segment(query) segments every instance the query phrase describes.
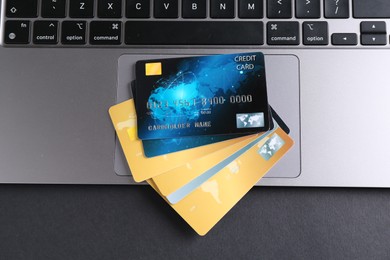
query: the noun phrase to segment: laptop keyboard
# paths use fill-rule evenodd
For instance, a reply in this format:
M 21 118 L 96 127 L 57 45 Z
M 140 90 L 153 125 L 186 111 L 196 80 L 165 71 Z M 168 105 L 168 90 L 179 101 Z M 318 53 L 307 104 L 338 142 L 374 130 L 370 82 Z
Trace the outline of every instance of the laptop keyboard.
M 389 35 L 386 28 L 390 25 L 390 2 L 386 0 L 7 0 L 3 0 L 1 25 L 2 37 L 2 44 L 8 46 L 51 46 L 64 47 L 68 46 L 85 47 L 104 46 L 113 47 L 178 46 L 249 46 L 265 48 L 285 47 L 292 48 L 348 48 L 352 47 L 367 48 L 387 48 L 389 44 Z

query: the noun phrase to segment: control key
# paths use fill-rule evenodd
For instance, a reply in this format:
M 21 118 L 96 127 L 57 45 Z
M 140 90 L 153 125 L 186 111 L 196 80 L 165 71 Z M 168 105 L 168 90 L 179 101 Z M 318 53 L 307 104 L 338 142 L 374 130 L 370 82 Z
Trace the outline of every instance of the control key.
M 50 21 L 44 20 L 46 21 L 34 21 L 33 42 L 36 44 L 57 44 L 57 36 L 58 22 L 56 21 Z

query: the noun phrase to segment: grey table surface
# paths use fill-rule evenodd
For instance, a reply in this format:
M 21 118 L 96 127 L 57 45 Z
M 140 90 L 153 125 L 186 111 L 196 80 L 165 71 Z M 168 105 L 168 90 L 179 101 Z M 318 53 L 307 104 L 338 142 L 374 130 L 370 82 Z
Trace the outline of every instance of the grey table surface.
M 390 189 L 291 188 L 263 187 L 253 188 L 215 227 L 206 237 L 199 237 L 149 186 L 35 185 L 0 185 L 0 259 L 390 259 Z

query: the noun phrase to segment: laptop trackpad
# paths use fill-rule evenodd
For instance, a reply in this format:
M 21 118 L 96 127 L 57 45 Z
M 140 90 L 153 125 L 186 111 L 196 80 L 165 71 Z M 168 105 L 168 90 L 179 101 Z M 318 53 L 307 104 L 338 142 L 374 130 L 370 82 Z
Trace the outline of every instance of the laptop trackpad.
M 267 173 L 266 178 L 292 178 L 297 177 L 300 173 L 300 113 L 299 100 L 300 96 L 299 85 L 299 61 L 297 57 L 293 55 L 265 55 L 266 71 L 268 94 L 270 104 L 288 126 L 290 129 L 290 135 L 295 143 L 292 149 Z M 135 79 L 135 70 L 134 66 L 137 60 L 168 58 L 176 57 L 184 55 L 132 55 L 123 55 L 119 58 L 118 65 L 118 76 L 117 103 L 123 102 L 133 96 L 129 89 L 131 81 Z M 119 143 L 117 139 L 115 149 L 115 160 L 114 169 L 117 175 L 131 175 Z

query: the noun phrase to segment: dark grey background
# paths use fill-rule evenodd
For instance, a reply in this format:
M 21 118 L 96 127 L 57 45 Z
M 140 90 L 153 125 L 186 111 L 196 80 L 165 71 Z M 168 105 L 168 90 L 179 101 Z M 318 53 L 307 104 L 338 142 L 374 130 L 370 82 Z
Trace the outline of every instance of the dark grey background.
M 149 186 L 99 186 L 55 185 L 0 185 L 0 259 L 390 259 L 390 189 L 352 189 L 255 187 L 205 237 L 199 237 Z

